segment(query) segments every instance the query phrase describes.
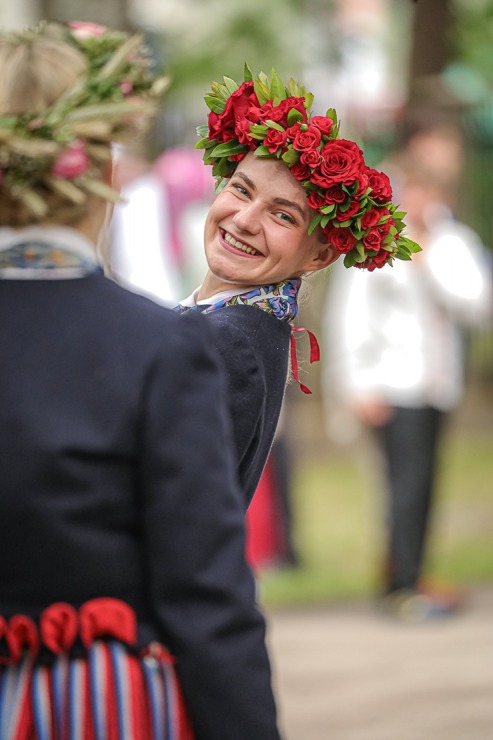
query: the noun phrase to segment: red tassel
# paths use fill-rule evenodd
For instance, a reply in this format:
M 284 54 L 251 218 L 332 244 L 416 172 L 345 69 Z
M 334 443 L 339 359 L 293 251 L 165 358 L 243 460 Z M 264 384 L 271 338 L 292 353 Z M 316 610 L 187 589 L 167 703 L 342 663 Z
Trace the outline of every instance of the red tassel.
M 302 391 L 306 394 L 311 394 L 312 392 L 308 387 L 301 383 L 299 376 L 296 348 L 296 344 L 293 333 L 291 333 L 290 338 L 291 361 L 293 376 L 298 383 Z M 292 332 L 297 332 L 306 331 L 308 335 L 310 343 L 310 355 L 309 359 L 310 363 L 320 360 L 320 349 L 315 335 L 310 331 L 302 327 L 292 327 Z

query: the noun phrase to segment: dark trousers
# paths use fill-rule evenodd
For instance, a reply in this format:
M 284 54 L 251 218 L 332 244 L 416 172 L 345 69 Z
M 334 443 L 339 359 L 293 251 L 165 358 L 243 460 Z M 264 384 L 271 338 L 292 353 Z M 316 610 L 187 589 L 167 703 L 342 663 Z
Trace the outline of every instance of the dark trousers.
M 386 582 L 383 587 L 386 592 L 402 589 L 414 589 L 420 577 L 434 489 L 438 447 L 445 414 L 431 407 L 415 408 L 403 408 L 397 407 L 390 422 L 379 430 L 379 439 L 383 452 L 388 493 L 387 504 L 388 530 Z

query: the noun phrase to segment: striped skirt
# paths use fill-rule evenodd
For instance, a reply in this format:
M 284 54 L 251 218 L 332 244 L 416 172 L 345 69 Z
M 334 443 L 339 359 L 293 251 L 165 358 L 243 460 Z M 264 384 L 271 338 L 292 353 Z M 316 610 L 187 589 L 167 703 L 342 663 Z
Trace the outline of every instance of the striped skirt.
M 74 657 L 73 653 L 63 651 L 47 660 L 40 649 L 37 654 L 25 651 L 17 662 L 0 665 L 0 740 L 194 740 L 177 677 L 174 658 L 159 644 L 154 644 L 148 649 L 139 653 L 120 640 L 106 638 L 93 640 L 81 657 Z

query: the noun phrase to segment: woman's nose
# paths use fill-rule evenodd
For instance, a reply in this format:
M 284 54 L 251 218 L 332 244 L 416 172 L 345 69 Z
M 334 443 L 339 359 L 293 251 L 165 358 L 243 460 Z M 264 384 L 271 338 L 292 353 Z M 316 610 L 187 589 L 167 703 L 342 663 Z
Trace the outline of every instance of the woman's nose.
M 239 208 L 233 218 L 233 225 L 240 231 L 250 233 L 257 233 L 260 227 L 260 215 L 259 210 L 255 203 L 248 203 Z

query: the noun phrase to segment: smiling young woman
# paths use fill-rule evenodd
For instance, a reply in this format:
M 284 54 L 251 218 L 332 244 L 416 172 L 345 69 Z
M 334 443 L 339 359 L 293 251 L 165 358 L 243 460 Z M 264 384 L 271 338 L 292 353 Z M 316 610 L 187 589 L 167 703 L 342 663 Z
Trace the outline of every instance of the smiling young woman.
M 206 126 L 200 127 L 198 147 L 204 149 L 204 162 L 210 165 L 221 189 L 208 214 L 205 226 L 205 248 L 208 270 L 200 287 L 177 307 L 177 311 L 202 310 L 216 329 L 215 341 L 225 365 L 229 389 L 229 401 L 240 479 L 247 507 L 255 491 L 272 444 L 284 394 L 290 356 L 294 378 L 298 379 L 292 323 L 298 311 L 297 299 L 303 276 L 328 267 L 343 253 L 345 265 L 374 269 L 391 262 L 395 257 L 407 259 L 416 246 L 400 235 L 403 228 L 402 215 L 391 202 L 391 188 L 387 176 L 366 166 L 361 149 L 353 142 L 339 139 L 336 112 L 330 109 L 325 116 L 311 116 L 310 109 L 313 97 L 291 79 L 286 88 L 273 71 L 270 81 L 261 73 L 254 81 L 247 67 L 242 85 L 224 77 L 224 84 L 213 83 L 212 92 L 205 99 L 211 111 Z M 310 332 L 311 359 L 318 359 L 318 346 Z
M 209 270 L 197 295 L 199 300 L 225 290 L 233 290 L 278 283 L 288 278 L 299 278 L 305 273 L 321 269 L 332 263 L 339 255 L 335 248 L 322 240 L 320 228 L 308 236 L 308 228 L 311 217 L 304 190 L 285 165 L 277 160 L 259 158 L 250 152 L 239 164 L 233 176 L 211 206 L 205 224 L 205 249 Z

